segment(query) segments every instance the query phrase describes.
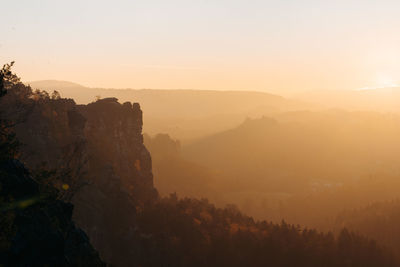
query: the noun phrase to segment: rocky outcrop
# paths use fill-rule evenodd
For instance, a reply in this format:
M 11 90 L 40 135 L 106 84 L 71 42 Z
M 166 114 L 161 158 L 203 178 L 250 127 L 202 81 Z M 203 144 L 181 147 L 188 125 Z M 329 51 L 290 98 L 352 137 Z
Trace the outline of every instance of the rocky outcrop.
M 119 104 L 116 99 L 103 99 L 85 106 L 79 106 L 78 109 L 87 120 L 83 130 L 87 143 L 88 160 L 87 165 L 88 170 L 87 178 L 92 183 L 78 191 L 74 198 L 74 202 L 77 206 L 74 218 L 78 224 L 88 233 L 94 245 L 100 252 L 106 261 L 121 266 L 128 265 L 127 262 L 135 262 L 132 258 L 135 254 L 136 225 L 136 209 L 139 209 L 156 198 L 157 193 L 153 186 L 153 178 L 151 170 L 151 159 L 149 153 L 143 144 L 142 129 L 142 111 L 137 103 L 133 104 L 129 103 Z
M 142 112 L 138 103 L 131 104 L 129 101 L 121 105 L 116 98 L 108 98 L 83 106 L 79 106 L 79 110 L 87 120 L 84 130 L 84 134 L 88 143 L 88 150 L 91 157 L 89 162 L 90 174 L 101 175 L 97 172 L 105 165 L 108 165 L 119 178 L 125 190 L 138 201 L 142 202 L 150 200 L 154 197 L 153 181 L 153 177 L 151 169 L 151 159 L 150 154 L 144 146 L 142 132 Z
M 28 172 L 22 164 L 14 159 L 0 163 L 0 224 L 1 228 L 0 235 L 0 266 L 105 266 L 98 254 L 91 245 L 88 238 L 84 232 L 75 226 L 72 220 L 73 205 L 56 199 L 49 191 L 40 191 L 39 186 L 30 176 Z
M 7 104 L 9 110 L 14 110 L 15 120 L 20 121 L 15 127 L 18 139 L 23 143 L 21 157 L 30 169 L 35 169 L 39 168 L 54 169 L 61 173 L 67 173 L 71 179 L 61 182 L 69 186 L 64 195 L 65 200 L 70 201 L 75 205 L 73 219 L 90 237 L 91 242 L 105 262 L 118 266 L 130 265 L 126 262 L 131 262 L 138 248 L 134 246 L 136 238 L 136 210 L 153 201 L 158 195 L 153 186 L 153 177 L 151 169 L 151 156 L 143 144 L 142 127 L 142 112 L 138 103 L 132 104 L 128 102 L 121 104 L 114 98 L 103 99 L 87 105 L 76 105 L 73 100 L 53 98 L 38 93 L 28 94 L 26 88 L 22 87 L 10 91 L 3 103 Z M 20 107 L 21 113 L 14 107 Z

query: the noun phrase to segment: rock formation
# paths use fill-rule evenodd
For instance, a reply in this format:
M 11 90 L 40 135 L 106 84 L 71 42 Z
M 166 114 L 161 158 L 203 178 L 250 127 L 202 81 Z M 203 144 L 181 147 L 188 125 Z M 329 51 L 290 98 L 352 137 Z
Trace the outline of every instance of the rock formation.
M 89 236 L 92 244 L 99 252 L 102 259 L 106 262 L 122 266 L 135 254 L 133 245 L 136 231 L 135 226 L 136 210 L 153 201 L 157 196 L 157 191 L 154 189 L 150 155 L 143 143 L 142 128 L 142 112 L 138 103 L 132 104 L 128 102 L 121 104 L 114 98 L 103 99 L 87 105 L 76 105 L 73 100 L 56 98 L 52 98 L 39 92 L 29 94 L 29 88 L 20 86 L 10 91 L 4 100 L 3 107 L 11 112 L 13 119 L 18 122 L 15 128 L 18 139 L 23 144 L 21 158 L 31 170 L 44 169 L 54 170 L 59 174 L 56 183 L 60 183 L 60 177 L 71 177 L 61 183 L 69 185 L 63 196 L 64 200 L 70 201 L 75 205 L 73 219 Z
M 0 163 L 0 210 L 1 214 L 0 221 L 0 266 L 105 266 L 98 254 L 91 245 L 87 236 L 83 231 L 76 227 L 72 220 L 73 205 L 56 199 L 52 194 L 39 190 L 39 185 L 30 177 L 29 173 L 19 161 L 9 160 Z

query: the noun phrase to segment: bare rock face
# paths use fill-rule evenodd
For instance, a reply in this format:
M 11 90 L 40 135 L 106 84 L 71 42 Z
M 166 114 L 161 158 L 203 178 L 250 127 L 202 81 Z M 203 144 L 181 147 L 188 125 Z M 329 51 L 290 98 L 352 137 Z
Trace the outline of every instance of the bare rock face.
M 129 101 L 122 105 L 114 98 L 107 98 L 78 108 L 87 120 L 84 130 L 84 134 L 88 143 L 89 154 L 91 155 L 90 164 L 91 174 L 93 174 L 106 164 L 113 169 L 114 173 L 120 178 L 122 184 L 127 191 L 142 202 L 152 198 L 153 184 L 153 176 L 151 170 L 151 159 L 150 154 L 144 146 L 142 132 L 142 112 L 138 103 L 131 104 Z
M 78 191 L 73 200 L 76 206 L 74 217 L 75 221 L 88 233 L 94 245 L 107 262 L 113 263 L 118 266 L 124 266 L 135 253 L 135 230 L 136 211 L 157 197 L 157 193 L 153 186 L 153 177 L 151 169 L 151 156 L 143 144 L 142 127 L 142 112 L 138 104 L 125 103 L 121 106 L 116 99 L 105 99 L 85 106 L 79 106 L 78 109 L 87 120 L 83 131 L 87 142 L 87 149 L 89 157 L 87 162 L 88 172 L 87 177 L 92 183 Z
M 10 106 L 19 108 L 14 108 L 15 119 L 19 121 L 15 128 L 17 136 L 23 145 L 21 151 L 21 157 L 29 169 L 36 169 L 44 166 L 49 169 L 66 172 L 73 178 L 68 182 L 69 188 L 65 193 L 65 200 L 71 201 L 74 205 L 73 221 L 87 233 L 95 249 L 99 251 L 101 258 L 106 262 L 116 266 L 123 266 L 130 262 L 134 262 L 133 258 L 139 247 L 135 244 L 137 228 L 135 228 L 136 210 L 153 201 L 159 196 L 153 185 L 153 179 L 150 155 L 143 143 L 142 128 L 142 112 L 138 103 L 132 104 L 128 102 L 121 104 L 114 98 L 103 99 L 87 105 L 77 105 L 71 100 L 58 98 L 54 99 L 41 95 L 32 95 L 27 88 L 22 87 L 11 91 L 3 100 L 9 110 L 13 110 Z

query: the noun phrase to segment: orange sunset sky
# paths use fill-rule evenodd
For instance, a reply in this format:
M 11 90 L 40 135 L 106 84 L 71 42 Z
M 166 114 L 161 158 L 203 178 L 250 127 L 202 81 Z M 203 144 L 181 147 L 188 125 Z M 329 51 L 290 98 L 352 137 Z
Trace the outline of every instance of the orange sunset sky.
M 287 95 L 296 94 L 307 90 L 352 89 L 396 86 L 400 81 L 400 1 L 323 1 L 299 0 L 273 1 L 243 0 L 185 1 L 181 0 L 111 1 L 47 1 L 15 0 L 2 3 L 2 22 L 0 26 L 0 64 L 16 60 L 15 71 L 26 81 L 52 79 L 73 81 L 90 87 L 125 88 L 177 88 L 236 90 L 255 90 Z

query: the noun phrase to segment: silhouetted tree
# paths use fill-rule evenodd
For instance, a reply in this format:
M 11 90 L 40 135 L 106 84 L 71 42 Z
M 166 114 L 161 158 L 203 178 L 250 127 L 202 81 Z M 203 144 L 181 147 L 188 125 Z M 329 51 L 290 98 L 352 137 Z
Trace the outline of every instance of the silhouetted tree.
M 9 119 L 5 118 L 4 114 L 0 114 L 0 161 L 5 159 L 14 158 L 17 156 L 18 148 L 19 143 L 16 137 L 15 133 L 12 128 L 13 124 Z M 13 73 L 12 74 L 11 68 L 15 62 L 11 62 L 10 64 L 5 64 L 0 71 L 0 98 L 6 95 L 8 89 L 12 86 L 20 82 L 20 78 Z

